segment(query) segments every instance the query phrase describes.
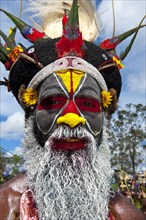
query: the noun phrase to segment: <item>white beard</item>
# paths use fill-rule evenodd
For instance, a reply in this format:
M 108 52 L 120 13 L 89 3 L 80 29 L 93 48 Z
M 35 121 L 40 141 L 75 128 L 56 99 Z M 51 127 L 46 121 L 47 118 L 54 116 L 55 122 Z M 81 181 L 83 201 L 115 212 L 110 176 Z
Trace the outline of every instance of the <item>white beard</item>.
M 85 136 L 88 140 L 88 144 L 86 148 L 82 150 L 78 150 L 69 155 L 68 152 L 62 151 L 55 152 L 51 147 L 52 141 L 52 137 L 60 137 L 64 136 L 69 137 L 70 133 L 70 129 L 65 126 L 61 126 L 54 132 L 46 143 L 44 147 L 41 147 L 33 134 L 33 116 L 26 121 L 25 137 L 24 140 L 26 161 L 25 166 L 27 170 L 28 180 L 30 189 L 33 190 L 35 199 L 39 213 L 40 220 L 106 220 L 108 213 L 108 204 L 111 192 L 110 187 L 111 180 L 113 173 L 110 163 L 110 152 L 107 143 L 107 134 L 105 122 L 104 121 L 103 135 L 102 133 L 103 139 L 101 145 L 97 146 L 96 142 L 92 135 L 85 129 L 78 128 L 77 132 L 74 128 L 74 132 L 79 138 Z

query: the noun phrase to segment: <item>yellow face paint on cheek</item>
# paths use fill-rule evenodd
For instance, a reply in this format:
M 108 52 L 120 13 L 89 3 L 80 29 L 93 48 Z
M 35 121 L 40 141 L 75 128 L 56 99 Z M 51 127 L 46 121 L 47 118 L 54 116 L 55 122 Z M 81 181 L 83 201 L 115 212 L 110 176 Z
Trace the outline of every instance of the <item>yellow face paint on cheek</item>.
M 81 80 L 84 75 L 84 72 L 76 70 L 61 70 L 63 71 L 58 71 L 56 74 L 61 78 L 68 92 L 75 92 L 79 85 Z

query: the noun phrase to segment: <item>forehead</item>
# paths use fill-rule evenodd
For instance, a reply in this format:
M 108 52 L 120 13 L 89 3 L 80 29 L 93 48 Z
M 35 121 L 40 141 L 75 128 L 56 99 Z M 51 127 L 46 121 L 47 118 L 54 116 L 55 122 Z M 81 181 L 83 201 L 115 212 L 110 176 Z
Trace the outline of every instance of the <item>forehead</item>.
M 71 56 L 67 56 L 59 59 L 52 63 L 48 65 L 43 68 L 33 77 L 28 86 L 28 88 L 33 88 L 31 89 L 36 90 L 47 77 L 53 73 L 59 72 L 63 70 L 76 70 L 83 71 L 86 75 L 86 73 L 96 80 L 97 81 L 101 89 L 107 91 L 107 86 L 103 77 L 99 71 L 93 66 L 89 63 L 82 59 L 78 57 Z
M 81 93 L 84 93 L 89 95 L 93 93 L 99 94 L 101 90 L 98 84 L 95 79 L 86 73 L 83 72 L 75 69 L 66 69 L 68 70 L 63 70 L 53 73 L 46 78 L 41 85 L 39 91 L 40 94 L 44 93 L 44 92 L 49 90 L 50 94 L 52 95 L 60 92 L 61 94 L 64 90 L 65 93 L 76 93 L 80 90 Z M 90 94 L 87 93 L 91 92 L 90 93 Z

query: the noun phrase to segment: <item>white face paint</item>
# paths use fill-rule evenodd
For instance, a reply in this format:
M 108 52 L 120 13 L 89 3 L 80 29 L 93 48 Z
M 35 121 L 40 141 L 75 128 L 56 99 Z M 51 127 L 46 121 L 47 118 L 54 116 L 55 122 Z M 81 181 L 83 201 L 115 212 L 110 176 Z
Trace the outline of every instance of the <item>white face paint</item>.
M 54 138 L 70 137 L 71 133 L 70 129 L 65 126 L 59 126 L 50 137 L 43 147 L 39 145 L 33 133 L 33 123 L 34 117 L 27 119 L 26 123 L 25 138 L 24 138 L 26 162 L 25 164 L 28 171 L 28 179 L 30 187 L 34 192 L 40 219 L 47 220 L 49 219 L 54 220 L 65 220 L 74 219 L 78 220 L 82 219 L 99 220 L 106 220 L 108 212 L 108 202 L 110 194 L 110 184 L 113 172 L 110 166 L 110 153 L 107 144 L 107 137 L 106 126 L 104 123 L 103 132 L 103 137 L 100 146 L 98 146 L 94 138 L 85 128 L 81 128 L 75 132 L 79 139 L 80 138 L 86 136 L 88 143 L 87 147 L 85 149 L 69 153 L 68 151 L 53 151 L 51 146 L 53 137 Z

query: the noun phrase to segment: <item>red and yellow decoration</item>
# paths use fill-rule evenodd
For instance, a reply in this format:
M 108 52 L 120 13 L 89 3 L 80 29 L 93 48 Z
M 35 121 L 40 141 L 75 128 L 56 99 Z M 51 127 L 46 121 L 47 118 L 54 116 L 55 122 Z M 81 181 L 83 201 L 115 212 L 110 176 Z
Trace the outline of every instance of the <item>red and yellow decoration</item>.
M 124 66 L 120 60 L 119 60 L 118 56 L 113 56 L 112 60 L 113 58 L 113 60 L 116 64 L 119 70 L 120 69 L 124 68 Z
M 17 58 L 19 54 L 23 52 L 23 47 L 22 49 L 20 45 L 19 45 L 15 47 L 8 56 L 11 60 L 12 62 L 16 62 L 15 61 Z M 5 49 L 9 50 L 11 49 L 7 48 Z
M 60 58 L 69 55 L 73 55 L 79 57 L 84 57 L 85 55 L 85 51 L 84 42 L 82 36 L 82 34 L 79 28 L 79 24 L 78 7 L 77 0 L 74 0 L 69 14 L 68 16 L 65 14 L 62 20 L 63 28 L 63 34 L 61 38 L 56 44 L 56 51 L 59 59 Z
M 101 92 L 101 101 L 104 108 L 109 108 L 107 107 L 111 104 L 112 98 L 112 97 L 111 93 L 104 90 Z
M 36 105 L 38 100 L 37 96 L 37 92 L 35 91 L 31 88 L 27 88 L 24 93 L 23 96 L 23 102 L 24 102 L 26 106 L 31 106 Z
M 119 37 L 115 37 L 111 39 L 107 39 L 100 43 L 99 47 L 107 51 L 111 50 L 115 50 L 116 47 L 120 42 L 118 38 Z

